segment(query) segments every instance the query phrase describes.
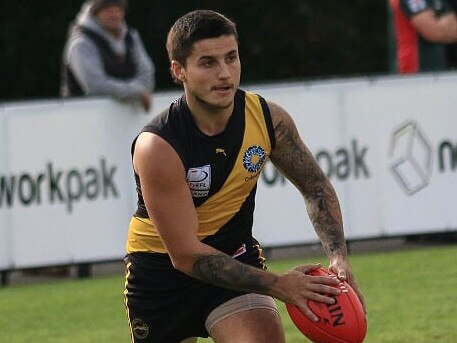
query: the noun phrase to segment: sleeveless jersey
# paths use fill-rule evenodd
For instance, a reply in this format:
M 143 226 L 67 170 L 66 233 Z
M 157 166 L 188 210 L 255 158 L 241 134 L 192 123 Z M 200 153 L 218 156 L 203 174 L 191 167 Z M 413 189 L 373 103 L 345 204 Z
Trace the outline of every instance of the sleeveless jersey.
M 208 136 L 201 132 L 194 122 L 184 96 L 172 103 L 168 110 L 161 113 L 143 128 L 142 132 L 151 132 L 160 136 L 172 146 L 180 157 L 187 174 L 187 181 L 197 213 L 199 225 L 197 236 L 201 241 L 219 250 L 231 255 L 245 242 L 251 238 L 257 181 L 268 157 L 275 144 L 275 139 L 271 115 L 265 100 L 261 97 L 255 94 L 238 90 L 235 95 L 233 112 L 224 131 L 216 136 Z M 147 212 L 142 195 L 139 177 L 135 172 L 138 197 L 138 208 L 130 223 L 126 248 L 128 253 L 140 252 L 161 253 L 167 252 Z M 132 156 L 135 144 L 134 140 L 132 147 Z

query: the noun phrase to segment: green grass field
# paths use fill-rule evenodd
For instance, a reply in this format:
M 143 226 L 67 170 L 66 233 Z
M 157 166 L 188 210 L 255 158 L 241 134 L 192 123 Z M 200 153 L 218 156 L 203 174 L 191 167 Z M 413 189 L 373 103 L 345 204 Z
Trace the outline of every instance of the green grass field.
M 353 255 L 351 259 L 358 281 L 366 299 L 368 310 L 368 332 L 366 343 L 448 343 L 457 341 L 457 246 L 446 246 L 404 251 Z M 0 289 L 0 342 L 5 343 L 35 342 L 40 343 L 114 343 L 129 342 L 129 337 L 122 297 L 123 285 L 123 275 L 82 280 L 55 281 L 51 283 L 32 285 L 14 285 Z M 308 342 L 295 328 L 285 313 L 284 306 L 279 303 L 285 328 L 288 343 Z M 269 263 L 270 270 L 280 272 L 299 264 L 319 261 L 325 264 L 325 259 L 315 259 L 279 261 Z M 210 343 L 211 339 L 200 339 L 199 343 Z

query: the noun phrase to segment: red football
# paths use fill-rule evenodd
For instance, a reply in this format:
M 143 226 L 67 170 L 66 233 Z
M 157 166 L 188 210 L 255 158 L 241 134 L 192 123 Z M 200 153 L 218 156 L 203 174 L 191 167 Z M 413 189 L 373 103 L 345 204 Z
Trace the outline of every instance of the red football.
M 319 322 L 313 322 L 294 305 L 285 304 L 289 315 L 296 326 L 302 333 L 312 341 L 316 343 L 362 343 L 365 337 L 367 329 L 367 325 L 365 313 L 362 305 L 357 295 L 350 285 L 346 282 L 341 282 L 338 287 L 343 291 L 338 295 L 334 296 L 336 303 L 331 305 L 318 302 L 312 300 L 308 300 L 308 306 L 314 313 L 319 318 Z M 310 272 L 309 275 L 324 276 L 336 276 L 321 268 Z

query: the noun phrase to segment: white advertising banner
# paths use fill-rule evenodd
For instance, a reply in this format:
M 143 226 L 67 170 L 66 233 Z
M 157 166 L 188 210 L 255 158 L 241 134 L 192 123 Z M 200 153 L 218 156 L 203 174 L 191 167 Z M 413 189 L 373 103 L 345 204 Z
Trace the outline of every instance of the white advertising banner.
M 2 143 L 8 147 L 6 162 L 1 171 L 0 207 L 1 218 L 6 215 L 7 238 L 11 239 L 7 248 L 14 268 L 18 268 L 99 260 L 117 259 L 123 255 L 127 225 L 135 204 L 133 193 L 132 173 L 130 159 L 130 144 L 139 127 L 140 114 L 130 108 L 107 100 L 87 101 L 43 103 L 5 107 L 2 126 L 2 131 L 6 126 L 8 137 L 2 137 Z
M 448 231 L 457 231 L 457 205 L 451 200 L 457 187 L 457 138 L 455 132 L 457 125 L 457 75 L 451 74 L 438 76 L 423 76 L 381 79 L 374 81 L 366 79 L 351 80 L 335 83 L 313 83 L 282 86 L 257 87 L 253 90 L 280 104 L 291 113 L 303 138 L 336 188 L 341 204 L 347 238 L 352 239 Z M 281 176 L 270 170 L 268 178 L 259 184 L 255 222 L 255 231 L 263 244 L 268 246 L 275 245 L 298 244 L 318 240 L 307 215 L 302 197 L 290 183 L 285 181 Z
M 3 197 L 0 197 L 0 270 L 9 269 L 12 263 L 10 249 L 11 243 L 11 238 L 10 211 L 4 210 L 4 202 Z M 5 114 L 3 108 L 0 107 L 0 175 L 2 175 L 3 171 L 7 170 L 9 151 L 7 143 L 8 139 L 8 130 L 5 121 Z M 3 179 L 0 179 L 0 190 L 4 188 Z
M 368 117 L 376 118 L 373 123 L 367 123 L 363 129 L 359 128 L 357 134 L 361 141 L 372 147 L 366 162 L 373 165 L 373 181 L 382 185 L 381 192 L 372 193 L 372 198 L 361 190 L 351 199 L 358 208 L 370 201 L 365 207 L 372 208 L 377 202 L 385 220 L 383 231 L 388 235 L 453 230 L 457 230 L 457 205 L 453 200 L 453 194 L 457 188 L 457 99 L 455 95 L 457 85 L 453 79 L 437 81 L 417 82 L 407 85 L 388 82 L 371 87 L 371 92 L 361 88 L 347 95 L 347 107 L 351 110 L 348 120 L 349 127 L 355 125 Z M 354 224 L 358 227 L 358 220 Z
M 452 200 L 457 184 L 457 96 L 457 74 L 442 75 L 300 83 L 245 87 L 284 107 L 293 116 L 302 137 L 334 185 L 341 203 L 347 239 L 391 236 L 427 232 L 455 231 L 457 227 L 457 207 Z M 136 199 L 130 153 L 131 142 L 142 126 L 179 96 L 179 92 L 155 94 L 153 112 L 145 115 L 137 108 L 106 99 L 89 99 L 0 105 L 0 270 L 48 265 L 119 259 L 123 257 L 128 223 L 136 205 Z M 269 163 L 260 178 L 254 224 L 255 236 L 266 246 L 307 243 L 317 241 L 300 193 Z

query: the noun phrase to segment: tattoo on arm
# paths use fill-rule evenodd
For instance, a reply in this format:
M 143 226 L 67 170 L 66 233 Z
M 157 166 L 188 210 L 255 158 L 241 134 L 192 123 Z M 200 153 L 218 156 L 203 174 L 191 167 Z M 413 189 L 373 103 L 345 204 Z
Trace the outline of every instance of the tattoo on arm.
M 315 229 L 322 242 L 323 247 L 326 254 L 329 258 L 340 255 L 347 256 L 347 250 L 344 235 L 343 226 L 340 208 L 336 194 L 333 188 L 329 182 L 326 182 L 322 185 L 318 185 L 312 195 L 312 199 L 307 201 L 307 206 L 309 215 L 313 223 Z
M 329 257 L 347 254 L 341 212 L 335 190 L 310 151 L 303 142 L 294 123 L 288 114 L 276 105 L 272 105 L 272 114 L 276 139 L 276 147 L 271 156 L 271 160 L 280 171 L 297 187 L 304 197 L 306 201 L 308 213 L 316 232 L 321 239 L 325 253 Z
M 276 275 L 262 271 L 250 266 L 246 265 L 235 260 L 229 256 L 221 253 L 212 255 L 200 255 L 196 257 L 193 266 L 193 276 L 202 281 L 210 283 L 217 286 L 243 291 L 265 294 L 269 294 L 269 292 L 278 279 Z

